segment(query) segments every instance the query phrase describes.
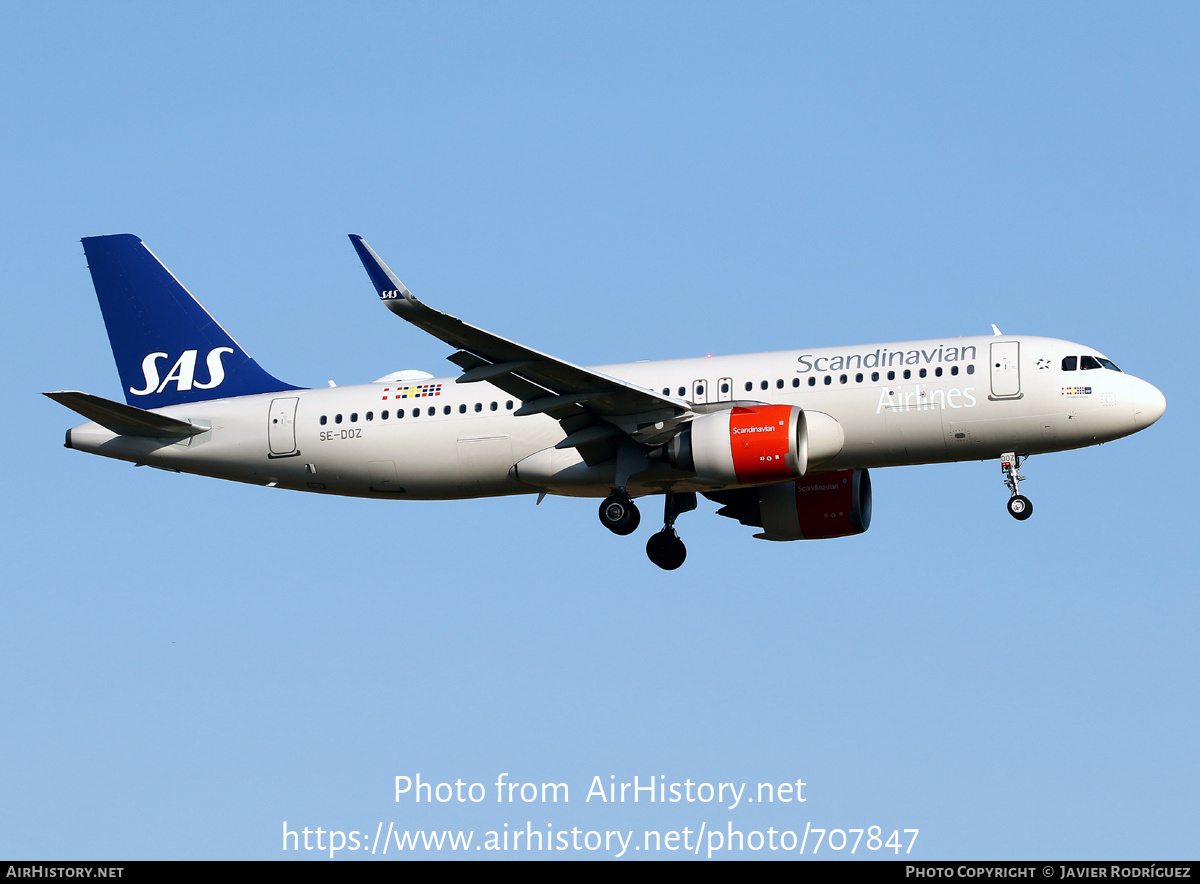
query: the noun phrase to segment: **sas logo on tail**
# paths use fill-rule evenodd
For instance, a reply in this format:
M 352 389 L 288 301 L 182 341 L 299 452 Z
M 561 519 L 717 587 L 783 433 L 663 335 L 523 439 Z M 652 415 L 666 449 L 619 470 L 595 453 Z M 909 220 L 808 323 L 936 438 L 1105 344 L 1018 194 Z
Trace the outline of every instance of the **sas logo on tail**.
M 158 367 L 158 360 L 169 358 L 166 352 L 156 352 L 148 354 L 142 361 L 141 367 L 144 377 L 144 387 L 139 389 L 130 388 L 129 392 L 134 395 L 143 396 L 163 392 L 168 383 L 175 381 L 179 392 L 187 391 L 194 388 L 204 390 L 212 389 L 220 385 L 225 379 L 225 372 L 222 362 L 222 355 L 235 352 L 232 347 L 218 347 L 209 351 L 206 358 L 208 382 L 195 381 L 195 369 L 198 353 L 197 349 L 185 350 L 161 382 Z

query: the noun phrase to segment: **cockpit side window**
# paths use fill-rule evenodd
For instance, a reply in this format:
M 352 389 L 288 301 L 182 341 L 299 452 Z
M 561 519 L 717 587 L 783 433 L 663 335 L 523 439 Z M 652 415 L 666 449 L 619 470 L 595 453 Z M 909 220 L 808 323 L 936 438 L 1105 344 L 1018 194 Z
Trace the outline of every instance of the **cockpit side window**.
M 1068 356 L 1063 358 L 1062 363 L 1062 371 L 1073 371 L 1077 370 L 1078 356 Z
M 1089 370 L 1102 368 L 1101 364 L 1093 357 L 1089 355 L 1083 355 L 1081 358 L 1081 362 L 1080 366 L 1081 370 Z

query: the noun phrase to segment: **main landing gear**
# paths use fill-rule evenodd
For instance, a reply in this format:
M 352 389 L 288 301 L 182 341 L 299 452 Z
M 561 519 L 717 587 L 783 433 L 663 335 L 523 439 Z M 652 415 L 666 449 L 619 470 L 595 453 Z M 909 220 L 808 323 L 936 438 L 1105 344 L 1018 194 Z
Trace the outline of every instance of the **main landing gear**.
M 599 517 L 602 524 L 615 534 L 622 536 L 628 535 L 634 532 L 640 524 L 640 512 L 628 495 L 622 492 L 618 492 L 611 495 L 602 502 L 599 509 Z
M 1008 512 L 1016 519 L 1022 521 L 1029 518 L 1033 512 L 1033 506 L 1030 500 L 1019 493 L 1019 482 L 1025 480 L 1024 476 L 1020 474 L 1019 470 L 1022 458 L 1012 452 L 1001 455 L 1001 469 L 1005 476 L 1005 484 L 1010 491 L 1010 498 L 1007 505 Z
M 647 556 L 656 565 L 665 570 L 674 570 L 680 567 L 686 559 L 686 548 L 674 528 L 675 519 L 681 514 L 695 509 L 697 505 L 695 492 L 665 495 L 664 514 L 664 527 L 649 538 L 646 547 Z M 633 534 L 640 522 L 639 510 L 627 494 L 618 491 L 606 498 L 600 506 L 599 513 L 600 521 L 612 532 L 619 535 Z
M 649 539 L 646 546 L 647 555 L 652 563 L 665 570 L 674 570 L 680 567 L 686 559 L 686 548 L 674 528 L 675 519 L 681 514 L 695 509 L 697 505 L 696 493 L 692 492 L 665 495 L 664 514 L 664 527 Z

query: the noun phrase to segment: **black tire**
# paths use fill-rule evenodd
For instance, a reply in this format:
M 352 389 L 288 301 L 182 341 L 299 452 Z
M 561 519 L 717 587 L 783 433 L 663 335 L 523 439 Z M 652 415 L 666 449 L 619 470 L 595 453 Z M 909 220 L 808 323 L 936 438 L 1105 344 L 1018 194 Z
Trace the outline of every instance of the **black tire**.
M 646 552 L 651 562 L 664 570 L 674 570 L 679 568 L 684 562 L 686 558 L 686 546 L 673 530 L 664 529 L 651 536 L 646 544 Z
M 633 533 L 640 523 L 640 514 L 637 507 L 629 498 L 618 495 L 612 495 L 603 501 L 599 509 L 599 517 L 602 524 L 616 535 L 624 536 Z
M 1017 520 L 1023 521 L 1029 518 L 1032 514 L 1033 510 L 1033 506 L 1030 500 L 1022 495 L 1014 495 L 1010 499 L 1007 505 L 1009 513 Z

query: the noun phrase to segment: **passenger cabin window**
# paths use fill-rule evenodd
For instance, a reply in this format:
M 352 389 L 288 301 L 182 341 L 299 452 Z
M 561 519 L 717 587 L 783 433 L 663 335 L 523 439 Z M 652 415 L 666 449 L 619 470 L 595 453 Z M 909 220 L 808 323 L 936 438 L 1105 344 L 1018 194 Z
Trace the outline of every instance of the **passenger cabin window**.
M 325 415 L 321 415 L 320 418 L 319 423 L 323 426 L 327 424 L 327 416 Z

